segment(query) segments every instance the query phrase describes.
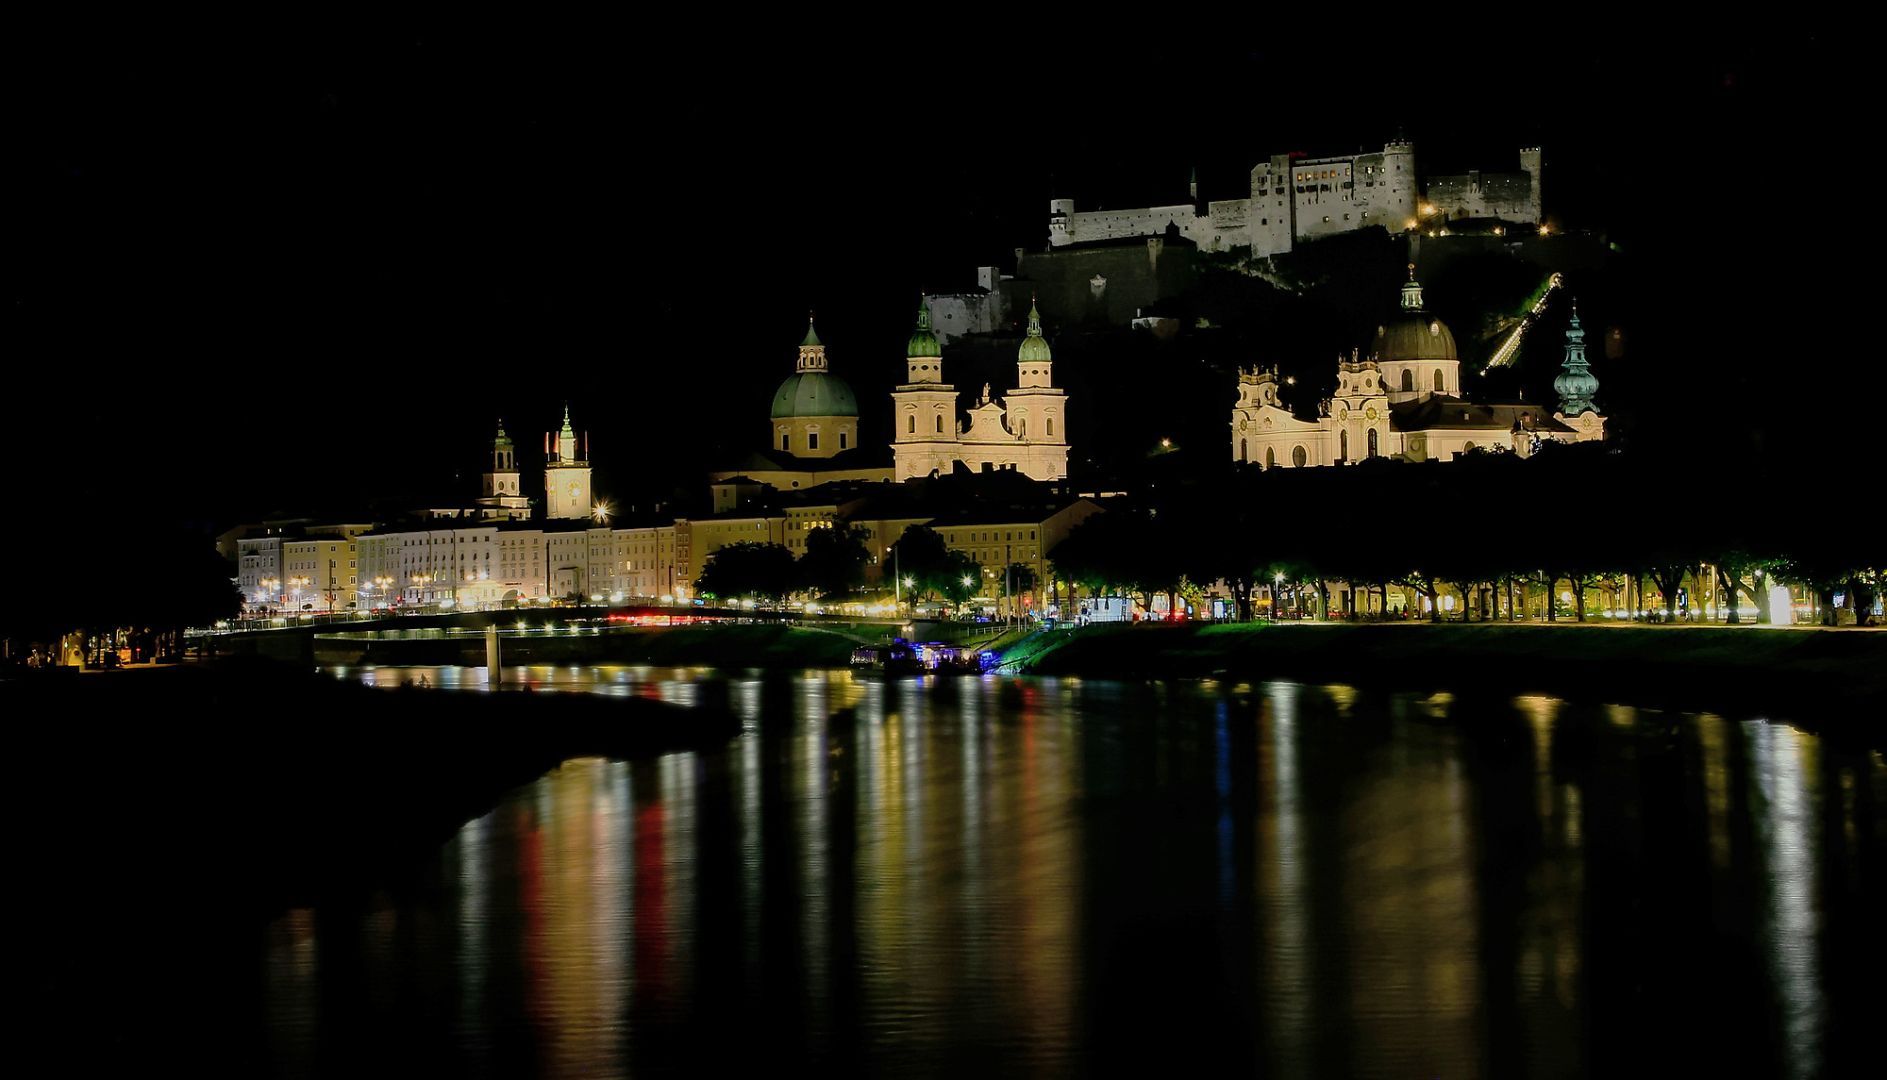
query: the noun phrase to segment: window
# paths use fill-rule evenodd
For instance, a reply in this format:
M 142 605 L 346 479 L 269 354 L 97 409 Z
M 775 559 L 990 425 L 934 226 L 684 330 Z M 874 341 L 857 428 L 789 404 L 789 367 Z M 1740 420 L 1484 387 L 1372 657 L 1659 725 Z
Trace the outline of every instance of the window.
M 914 434 L 915 432 L 915 414 L 907 416 L 907 433 Z
M 807 435 L 807 445 L 809 450 L 818 450 L 818 433 L 814 432 Z
M 940 434 L 943 433 L 944 416 L 940 413 L 935 416 L 935 431 Z M 914 417 L 912 423 L 914 424 Z
M 1433 384 L 1435 392 L 1440 392 L 1444 390 L 1444 379 L 1443 372 L 1438 368 L 1434 374 Z
M 1372 458 L 1377 457 L 1379 452 L 1379 438 L 1377 429 L 1371 427 L 1368 431 L 1368 436 L 1367 457 Z
M 1412 370 L 1406 369 L 1402 372 L 1401 385 L 1401 389 L 1406 392 L 1414 391 L 1414 378 Z
M 839 441 L 838 449 L 843 450 L 847 448 L 847 434 L 844 432 L 840 432 L 838 437 Z
M 1055 436 L 1054 423 L 1054 418 L 1051 416 L 1046 418 L 1046 436 L 1051 438 Z
M 1340 432 L 1339 451 L 1339 461 L 1345 461 L 1349 459 L 1349 452 L 1347 431 Z
M 781 445 L 780 447 L 783 452 L 788 452 L 790 449 L 790 435 L 782 433 L 781 438 Z
M 1304 447 L 1300 445 L 1293 447 L 1292 455 L 1294 467 L 1304 467 L 1307 462 L 1307 455 Z
M 1242 462 L 1249 460 L 1247 440 L 1241 437 L 1239 444 L 1239 460 Z

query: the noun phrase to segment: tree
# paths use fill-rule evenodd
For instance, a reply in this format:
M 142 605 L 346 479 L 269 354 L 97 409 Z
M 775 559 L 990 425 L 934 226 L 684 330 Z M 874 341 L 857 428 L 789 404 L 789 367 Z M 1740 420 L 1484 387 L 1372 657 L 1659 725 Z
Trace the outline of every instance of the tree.
M 939 533 L 925 526 L 909 526 L 893 546 L 892 562 L 908 582 L 914 596 L 936 595 L 958 605 L 976 595 L 981 586 L 982 567 L 964 553 L 950 550 Z
M 696 583 L 696 588 L 701 594 L 723 600 L 758 596 L 779 602 L 794 590 L 798 574 L 795 561 L 789 550 L 776 543 L 742 542 L 723 547 L 709 556 Z
M 803 590 L 820 599 L 846 596 L 862 586 L 870 556 L 866 541 L 866 532 L 862 528 L 835 522 L 829 526 L 809 530 L 798 568 L 798 583 Z

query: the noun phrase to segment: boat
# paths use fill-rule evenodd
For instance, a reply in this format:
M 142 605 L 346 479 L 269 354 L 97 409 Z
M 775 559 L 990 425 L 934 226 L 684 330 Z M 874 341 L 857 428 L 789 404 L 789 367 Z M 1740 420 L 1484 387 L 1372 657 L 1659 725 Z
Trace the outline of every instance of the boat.
M 927 669 L 910 643 L 901 639 L 894 639 L 891 643 L 862 646 L 854 650 L 851 657 L 851 666 L 855 669 L 884 672 L 891 674 L 919 673 Z

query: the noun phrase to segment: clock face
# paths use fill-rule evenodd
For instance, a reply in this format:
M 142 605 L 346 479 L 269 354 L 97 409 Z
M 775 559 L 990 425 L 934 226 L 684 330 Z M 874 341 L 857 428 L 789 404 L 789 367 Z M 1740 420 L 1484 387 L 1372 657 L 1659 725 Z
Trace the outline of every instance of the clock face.
M 1376 408 L 1372 406 L 1366 410 L 1367 419 L 1373 422 L 1378 419 L 1378 412 Z

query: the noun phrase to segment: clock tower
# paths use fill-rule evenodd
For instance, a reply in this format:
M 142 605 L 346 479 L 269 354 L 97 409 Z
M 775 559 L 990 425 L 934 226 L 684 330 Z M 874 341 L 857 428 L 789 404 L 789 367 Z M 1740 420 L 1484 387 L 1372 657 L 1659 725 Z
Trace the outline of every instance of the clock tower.
M 562 429 L 554 436 L 546 434 L 546 517 L 553 519 L 578 519 L 590 517 L 592 511 L 591 466 L 579 447 L 566 404 Z

